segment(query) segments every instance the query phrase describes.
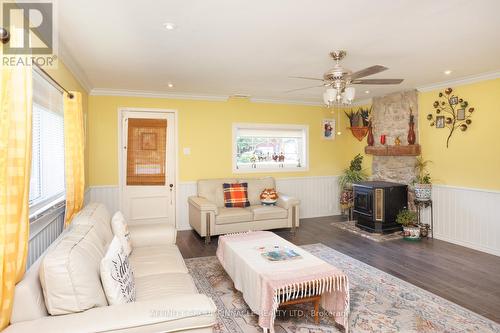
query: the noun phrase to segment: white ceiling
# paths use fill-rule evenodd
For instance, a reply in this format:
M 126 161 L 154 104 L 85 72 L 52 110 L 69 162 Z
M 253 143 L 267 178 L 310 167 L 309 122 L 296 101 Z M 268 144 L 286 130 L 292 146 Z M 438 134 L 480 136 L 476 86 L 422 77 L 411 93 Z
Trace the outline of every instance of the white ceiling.
M 404 84 L 393 86 L 358 86 L 357 98 L 362 99 L 442 81 L 500 70 L 500 1 L 496 0 L 398 0 L 353 0 L 343 1 L 321 0 L 162 0 L 64 0 L 58 2 L 60 14 L 59 33 L 64 50 L 83 71 L 91 88 L 148 91 L 179 94 L 222 95 L 245 94 L 257 98 L 319 102 L 323 89 L 317 88 L 291 93 L 283 91 L 312 85 L 317 82 L 287 78 L 291 76 L 306 76 L 319 77 L 334 64 L 327 54 L 333 49 L 346 49 L 348 54 L 342 65 L 354 71 L 376 64 L 385 65 L 391 69 L 368 78 L 405 78 Z M 177 24 L 177 29 L 168 32 L 163 26 L 166 21 Z M 443 70 L 453 70 L 452 75 L 444 75 Z M 174 83 L 174 88 L 168 88 L 168 82 Z M 363 93 L 369 88 L 370 94 Z

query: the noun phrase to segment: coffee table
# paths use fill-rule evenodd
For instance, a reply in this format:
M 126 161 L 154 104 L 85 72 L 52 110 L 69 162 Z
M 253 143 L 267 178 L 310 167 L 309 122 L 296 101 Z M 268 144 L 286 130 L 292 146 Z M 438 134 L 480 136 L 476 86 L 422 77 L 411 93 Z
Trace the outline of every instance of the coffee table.
M 277 309 L 284 305 L 310 302 L 314 302 L 314 316 L 317 324 L 319 320 L 318 314 L 320 305 L 348 332 L 349 297 L 349 286 L 348 277 L 339 269 L 329 264 L 271 232 L 265 231 L 250 232 L 220 236 L 217 252 L 217 257 L 226 271 L 233 281 L 235 288 L 241 292 L 245 301 L 252 311 L 259 316 L 259 325 L 265 331 L 270 330 L 274 333 L 274 321 Z M 301 258 L 281 261 L 270 261 L 261 254 L 272 248 L 289 249 L 299 254 Z

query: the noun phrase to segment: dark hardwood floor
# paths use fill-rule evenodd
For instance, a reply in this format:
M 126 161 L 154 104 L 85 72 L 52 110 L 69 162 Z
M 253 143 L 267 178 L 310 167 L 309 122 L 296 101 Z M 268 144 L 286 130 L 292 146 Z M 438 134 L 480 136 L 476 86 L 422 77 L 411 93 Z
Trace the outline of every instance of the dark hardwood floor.
M 336 250 L 429 291 L 495 321 L 500 323 L 500 257 L 477 251 L 435 239 L 425 239 L 419 242 L 410 242 L 402 240 L 390 241 L 379 243 L 329 225 L 335 221 L 341 221 L 345 217 L 337 216 L 319 218 L 303 219 L 295 235 L 291 233 L 289 229 L 275 230 L 276 234 L 298 245 L 322 243 Z M 217 244 L 217 238 L 213 236 L 211 244 L 206 245 L 203 240 L 193 231 L 178 231 L 177 244 L 182 254 L 186 258 L 215 255 Z

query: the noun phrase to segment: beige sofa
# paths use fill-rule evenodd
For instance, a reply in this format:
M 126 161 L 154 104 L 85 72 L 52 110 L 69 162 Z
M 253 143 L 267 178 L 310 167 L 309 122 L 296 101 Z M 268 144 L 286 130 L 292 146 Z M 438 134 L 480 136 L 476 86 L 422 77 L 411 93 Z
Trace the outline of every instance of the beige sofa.
M 129 260 L 134 272 L 136 288 L 136 302 L 117 305 L 108 305 L 100 282 L 99 264 L 113 236 L 110 227 L 110 215 L 102 204 L 89 204 L 80 212 L 71 225 L 51 246 L 43 257 L 30 267 L 22 281 L 16 285 L 11 324 L 6 328 L 5 333 L 22 332 L 189 332 L 205 333 L 212 332 L 212 328 L 216 321 L 216 308 L 212 300 L 206 296 L 198 293 L 179 251 L 175 245 L 176 229 L 165 224 L 129 226 L 133 249 Z
M 281 193 L 276 206 L 262 206 L 260 200 L 260 193 L 266 188 L 276 188 L 275 180 L 271 177 L 261 178 L 238 179 L 232 178 L 200 180 L 197 183 L 197 196 L 188 197 L 189 211 L 189 221 L 191 226 L 200 236 L 205 237 L 206 243 L 210 242 L 210 236 L 215 235 L 253 230 L 266 230 L 280 228 L 290 228 L 294 231 L 299 225 L 299 200 Z M 223 189 L 223 183 L 244 183 L 248 183 L 248 196 L 251 207 L 243 208 L 226 208 L 224 204 Z

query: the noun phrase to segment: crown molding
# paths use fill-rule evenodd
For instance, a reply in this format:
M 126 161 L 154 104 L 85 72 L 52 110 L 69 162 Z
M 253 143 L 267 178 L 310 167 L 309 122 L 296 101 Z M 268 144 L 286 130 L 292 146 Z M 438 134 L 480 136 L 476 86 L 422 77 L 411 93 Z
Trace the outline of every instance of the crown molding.
M 426 92 L 440 89 L 445 88 L 452 86 L 458 86 L 475 83 L 477 82 L 496 79 L 500 78 L 500 71 L 496 71 L 494 72 L 490 72 L 476 75 L 472 75 L 456 79 L 434 83 L 420 86 L 416 88 L 419 92 Z
M 67 49 L 67 47 L 60 40 L 59 49 L 59 53 L 58 57 L 64 64 L 79 83 L 88 94 L 92 89 L 92 85 L 89 80 L 84 70 L 75 62 L 73 57 Z
M 108 89 L 104 88 L 95 88 L 90 91 L 90 95 L 95 96 L 115 96 L 132 97 L 155 98 L 170 99 L 193 100 L 216 101 L 227 101 L 230 96 L 224 95 L 205 95 L 185 93 L 168 93 L 151 91 L 133 90 Z
M 249 102 L 250 101 L 254 103 L 277 104 L 287 104 L 294 105 L 315 106 L 323 106 L 323 104 L 319 102 L 306 101 L 302 100 L 288 100 L 284 99 L 262 98 L 249 98 Z

